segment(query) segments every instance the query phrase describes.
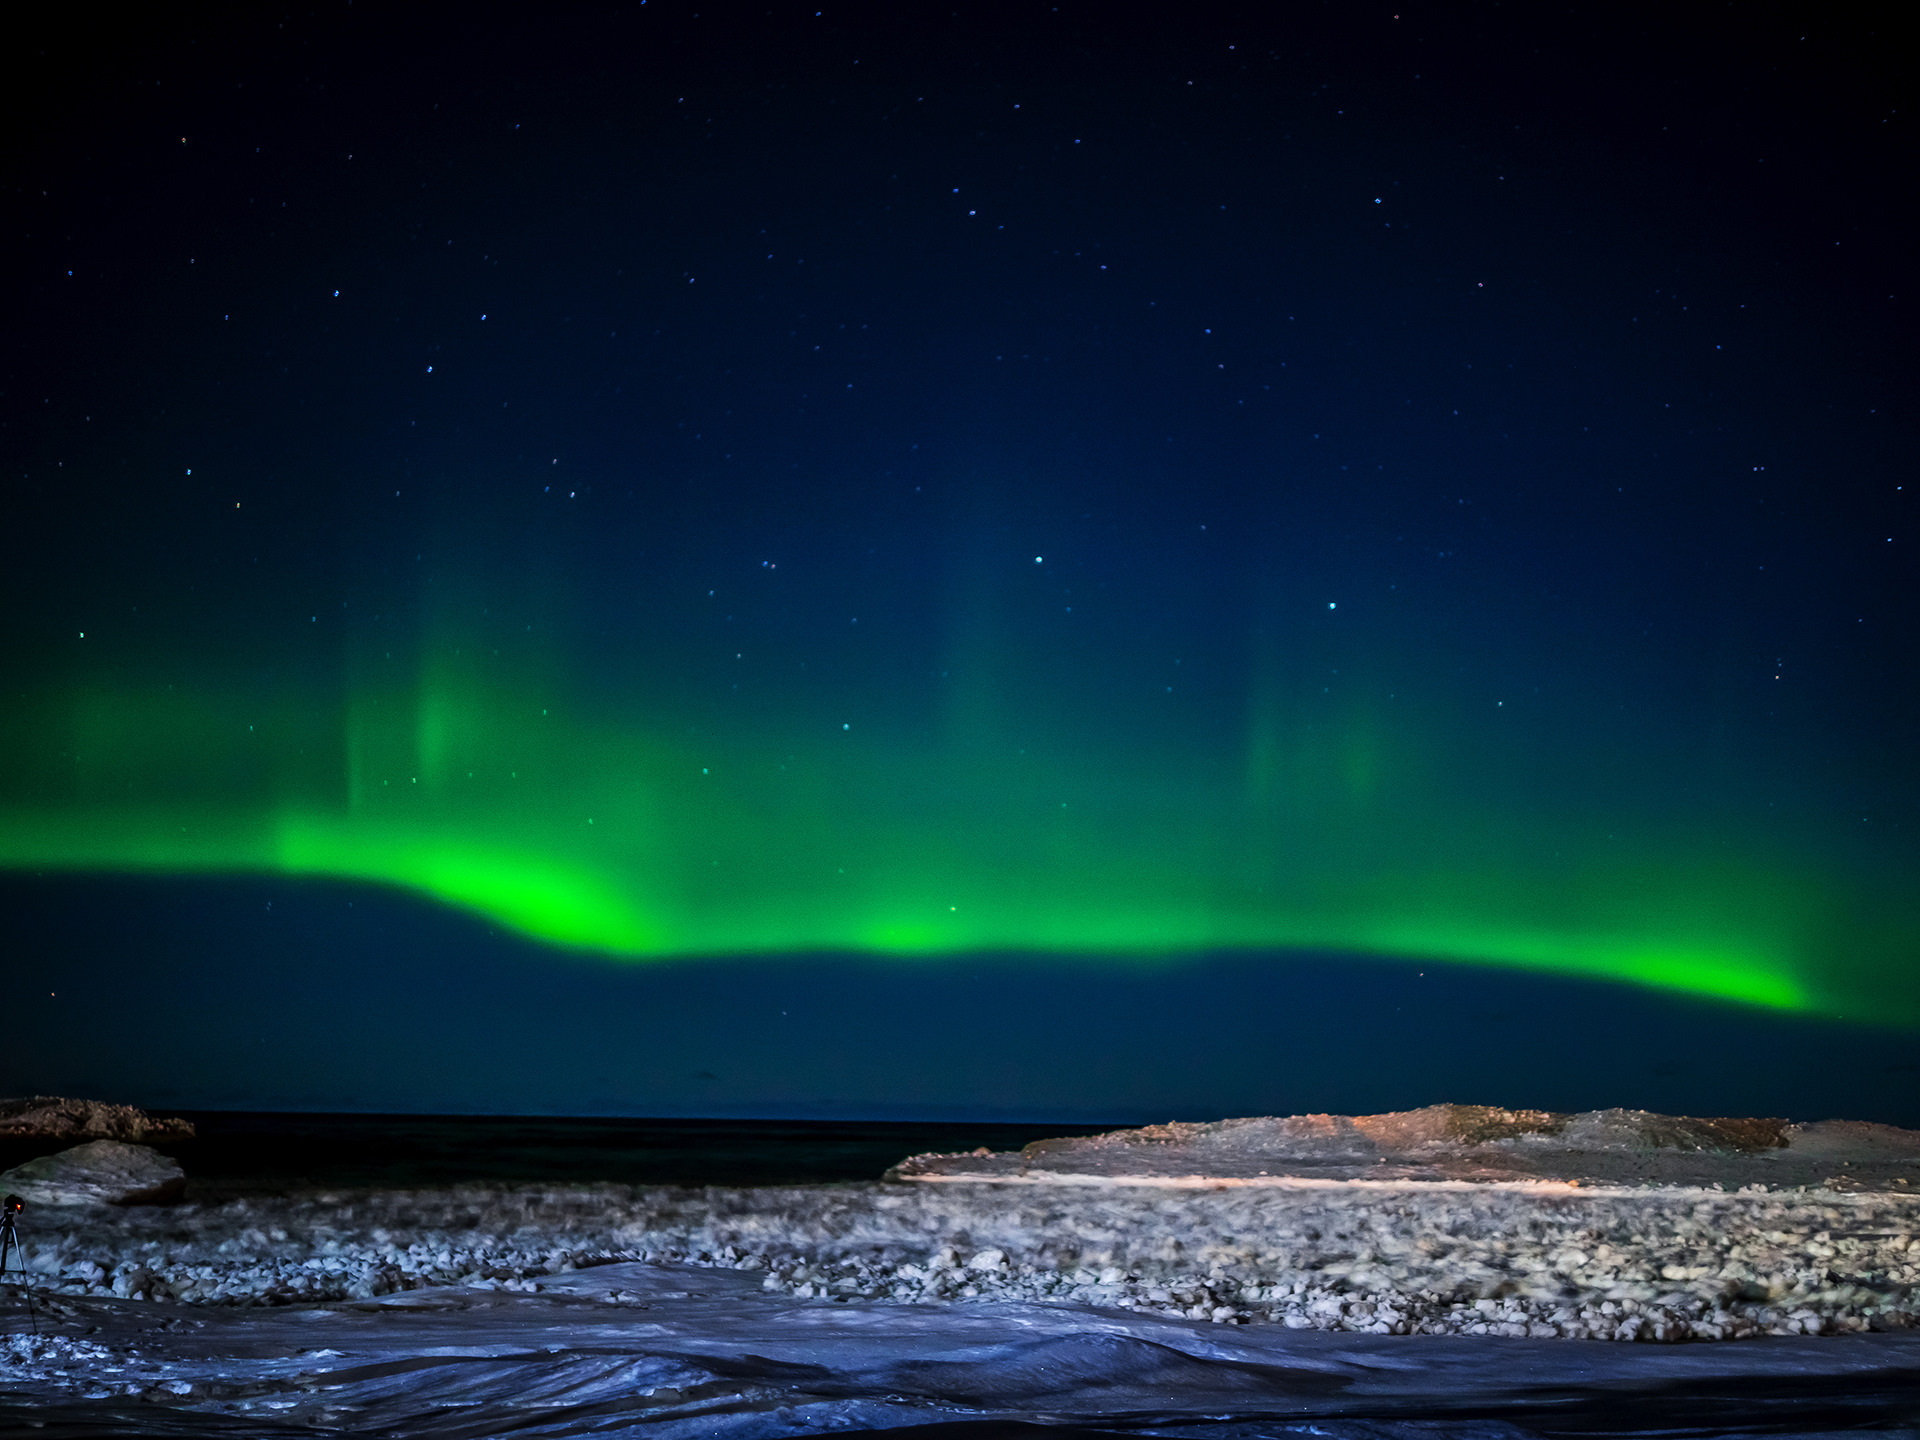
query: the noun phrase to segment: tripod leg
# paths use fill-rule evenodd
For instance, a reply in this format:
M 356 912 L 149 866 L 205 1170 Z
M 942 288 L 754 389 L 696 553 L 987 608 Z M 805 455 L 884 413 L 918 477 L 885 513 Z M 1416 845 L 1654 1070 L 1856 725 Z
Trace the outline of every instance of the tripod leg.
M 37 1337 L 37 1316 L 31 1292 L 31 1279 L 24 1262 L 24 1248 L 21 1244 L 11 1214 L 0 1219 L 0 1281 L 7 1275 L 7 1255 L 11 1250 L 21 1278 L 20 1282 L 28 1309 L 31 1330 Z

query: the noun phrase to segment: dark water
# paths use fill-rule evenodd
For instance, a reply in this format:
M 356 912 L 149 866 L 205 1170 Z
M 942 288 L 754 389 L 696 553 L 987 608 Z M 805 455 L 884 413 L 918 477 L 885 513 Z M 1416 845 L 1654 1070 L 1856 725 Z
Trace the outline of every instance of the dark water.
M 1008 1150 L 1048 1136 L 1097 1133 L 1117 1126 L 950 1123 L 329 1114 L 185 1110 L 198 1132 L 193 1141 L 161 1146 L 187 1169 L 191 1190 L 203 1193 L 301 1188 L 422 1187 L 478 1182 L 753 1186 L 873 1180 L 905 1156 L 931 1151 Z M 72 1142 L 0 1142 L 0 1169 Z

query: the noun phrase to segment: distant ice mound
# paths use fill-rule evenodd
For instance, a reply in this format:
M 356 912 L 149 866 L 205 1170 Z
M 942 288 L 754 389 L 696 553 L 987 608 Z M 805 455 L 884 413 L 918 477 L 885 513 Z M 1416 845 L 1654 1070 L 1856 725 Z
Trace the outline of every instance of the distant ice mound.
M 914 1156 L 893 1168 L 889 1179 L 925 1181 L 1188 1184 L 1312 1182 L 1405 1182 L 1815 1186 L 1920 1191 L 1920 1132 L 1864 1122 L 1830 1121 L 1799 1125 L 1777 1118 L 1694 1118 L 1623 1109 L 1570 1113 L 1441 1103 L 1413 1111 L 1367 1116 L 1310 1115 L 1230 1119 L 1205 1123 L 1173 1122 L 1089 1137 L 1040 1140 L 1015 1153 Z
M 190 1121 L 174 1118 L 158 1118 L 131 1106 L 68 1097 L 36 1096 L 0 1099 L 0 1139 L 109 1140 L 140 1144 L 166 1143 L 194 1138 L 195 1130 Z
M 111 1140 L 98 1140 L 31 1161 L 0 1174 L 0 1192 L 19 1194 L 29 1205 L 59 1206 L 161 1203 L 180 1198 L 184 1190 L 184 1173 L 180 1164 L 150 1148 Z

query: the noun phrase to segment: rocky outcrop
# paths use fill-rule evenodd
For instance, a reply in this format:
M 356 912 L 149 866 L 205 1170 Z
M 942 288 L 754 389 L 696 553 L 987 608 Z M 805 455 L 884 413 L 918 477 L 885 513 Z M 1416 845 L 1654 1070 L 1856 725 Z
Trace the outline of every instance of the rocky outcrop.
M 1920 1132 L 1861 1122 L 1793 1124 L 1778 1118 L 1683 1118 L 1624 1108 L 1570 1113 L 1442 1103 L 1418 1110 L 1369 1116 L 1300 1115 L 1157 1125 L 1094 1136 L 1037 1141 L 1018 1153 L 913 1156 L 888 1173 L 893 1180 L 1061 1180 L 1161 1183 L 1174 1181 L 1275 1182 L 1305 1180 L 1524 1182 L 1541 1181 L 1610 1185 L 1749 1185 L 1920 1190 Z
M 193 1124 L 182 1119 L 156 1117 L 130 1106 L 67 1097 L 37 1096 L 0 1099 L 0 1140 L 113 1140 L 136 1144 L 166 1143 L 190 1139 L 195 1135 Z
M 184 1190 L 184 1172 L 178 1163 L 148 1147 L 111 1140 L 98 1140 L 31 1161 L 0 1174 L 0 1193 L 17 1194 L 30 1205 L 61 1206 L 162 1203 L 179 1198 Z

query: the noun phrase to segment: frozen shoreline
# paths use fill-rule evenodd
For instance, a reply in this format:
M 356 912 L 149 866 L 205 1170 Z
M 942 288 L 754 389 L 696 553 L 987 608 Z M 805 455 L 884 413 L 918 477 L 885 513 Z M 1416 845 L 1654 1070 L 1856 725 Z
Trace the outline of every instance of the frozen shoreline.
M 1189 1185 L 1055 1184 L 1032 1177 L 1026 1184 L 880 1183 L 758 1189 L 500 1186 L 253 1197 L 127 1209 L 35 1207 L 22 1219 L 30 1266 L 47 1295 L 139 1297 L 197 1307 L 352 1300 L 461 1284 L 531 1292 L 552 1276 L 609 1262 L 647 1260 L 752 1272 L 770 1297 L 894 1304 L 1017 1302 L 1331 1331 L 1674 1341 L 1894 1330 L 1920 1325 L 1920 1196 L 1819 1190 L 1726 1192 L 1681 1186 L 1636 1190 L 1442 1184 Z

